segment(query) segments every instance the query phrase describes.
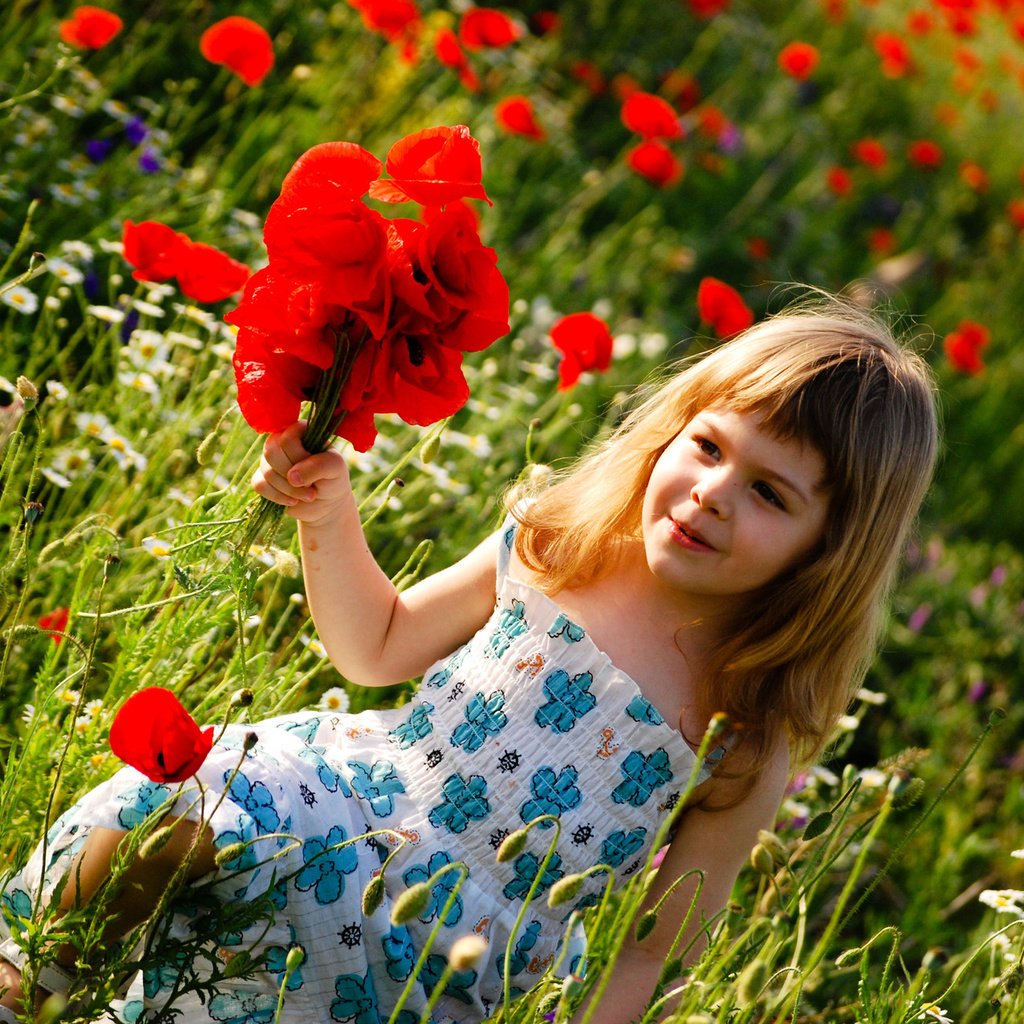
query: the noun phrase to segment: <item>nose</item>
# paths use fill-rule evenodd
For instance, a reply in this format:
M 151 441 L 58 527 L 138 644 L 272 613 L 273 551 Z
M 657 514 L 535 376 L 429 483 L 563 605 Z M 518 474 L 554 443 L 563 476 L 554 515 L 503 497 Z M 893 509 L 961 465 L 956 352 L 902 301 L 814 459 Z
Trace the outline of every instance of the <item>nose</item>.
M 691 488 L 691 500 L 703 510 L 720 518 L 727 518 L 731 513 L 732 504 L 730 475 L 720 465 L 703 474 L 696 480 Z

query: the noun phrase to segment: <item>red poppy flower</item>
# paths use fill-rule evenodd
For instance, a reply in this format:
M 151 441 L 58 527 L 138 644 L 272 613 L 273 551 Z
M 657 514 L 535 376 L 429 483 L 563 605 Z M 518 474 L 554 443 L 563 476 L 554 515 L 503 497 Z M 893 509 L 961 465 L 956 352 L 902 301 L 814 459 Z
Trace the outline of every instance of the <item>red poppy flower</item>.
M 574 79 L 583 84 L 593 96 L 604 94 L 607 87 L 604 75 L 594 62 L 586 60 L 575 60 L 570 66 L 570 73 Z
M 179 286 L 184 295 L 196 302 L 205 303 L 218 302 L 240 291 L 249 277 L 251 272 L 248 266 L 233 259 L 225 253 L 211 245 L 188 241 L 182 254 L 182 262 L 176 274 Z
M 710 276 L 702 279 L 698 287 L 697 300 L 698 309 L 701 320 L 711 326 L 717 335 L 722 338 L 727 338 L 749 327 L 754 321 L 754 314 L 735 289 L 718 279 Z
M 1008 201 L 1006 209 L 1011 222 L 1019 230 L 1024 231 L 1024 199 L 1015 198 Z
M 754 261 L 761 262 L 768 259 L 771 255 L 771 247 L 769 242 L 765 238 L 758 236 L 749 236 L 745 242 L 745 247 L 748 254 Z
M 931 139 L 913 140 L 908 146 L 907 154 L 909 162 L 920 169 L 936 169 L 942 166 L 944 156 L 942 148 Z
M 984 325 L 973 321 L 962 321 L 955 330 L 949 333 L 944 340 L 943 345 L 945 353 L 953 369 L 958 372 L 973 375 L 979 375 L 985 368 L 980 353 L 990 342 L 990 333 Z
M 214 726 L 202 730 L 172 692 L 160 687 L 148 687 L 131 696 L 120 708 L 111 726 L 109 741 L 112 750 L 117 757 L 153 781 L 160 783 L 182 782 L 197 772 L 212 749 Z
M 862 138 L 851 145 L 851 154 L 861 163 L 875 170 L 880 170 L 884 168 L 888 159 L 888 155 L 884 146 L 877 140 L 873 138 Z
M 699 18 L 708 19 L 718 14 L 729 7 L 729 0 L 687 0 L 688 5 L 692 13 Z
M 795 41 L 785 46 L 778 55 L 777 61 L 780 69 L 788 75 L 798 80 L 805 80 L 812 74 L 819 62 L 820 57 L 818 49 L 811 44 L 800 41 Z
M 66 43 L 79 49 L 98 49 L 107 45 L 123 28 L 123 21 L 119 16 L 105 9 L 86 5 L 74 9 L 70 18 L 59 22 L 59 37 Z
M 537 121 L 532 102 L 527 96 L 517 95 L 505 98 L 495 105 L 495 117 L 498 124 L 505 132 L 521 135 L 540 141 L 546 137 L 546 133 L 542 125 Z
M 167 282 L 181 270 L 185 248 L 189 241 L 186 235 L 175 231 L 167 225 L 154 221 L 144 221 L 137 224 L 128 219 L 123 223 L 122 244 L 124 258 L 135 269 L 132 276 L 136 281 Z
M 549 332 L 553 345 L 563 355 L 558 367 L 560 381 L 558 390 L 567 390 L 575 385 L 582 373 L 591 370 L 603 372 L 609 368 L 612 356 L 613 340 L 605 322 L 591 313 L 584 312 L 569 315 L 562 318 L 553 325 Z
M 441 63 L 456 70 L 463 85 L 468 89 L 475 92 L 480 86 L 479 79 L 468 58 L 462 49 L 454 32 L 450 29 L 444 28 L 439 31 L 434 41 L 435 54 Z
M 205 58 L 213 63 L 225 65 L 249 86 L 257 86 L 274 66 L 274 56 L 272 40 L 266 30 L 250 19 L 240 16 L 230 16 L 209 27 L 200 37 L 200 51 Z
M 38 618 L 37 623 L 41 630 L 51 632 L 51 637 L 55 645 L 59 646 L 63 639 L 62 635 L 66 630 L 69 619 L 69 609 L 65 607 L 60 607 Z
M 887 256 L 896 248 L 896 237 L 892 229 L 885 227 L 874 227 L 868 233 L 868 242 L 870 250 L 877 256 Z
M 908 46 L 905 40 L 895 33 L 885 32 L 878 32 L 873 39 L 873 46 L 881 62 L 881 68 L 884 75 L 890 78 L 898 78 L 903 77 L 914 70 L 914 63 Z
M 462 15 L 458 28 L 458 34 L 461 44 L 469 50 L 477 50 L 487 48 L 504 48 L 514 43 L 523 35 L 520 26 L 504 13 L 490 8 L 477 7 L 471 8 Z
M 635 93 L 640 92 L 640 85 L 636 78 L 626 72 L 620 72 L 614 76 L 611 82 L 612 93 L 622 102 Z
M 629 168 L 659 187 L 667 188 L 681 180 L 685 168 L 682 160 L 668 146 L 656 139 L 648 139 L 641 142 L 627 152 L 626 161 Z
M 935 28 L 935 20 L 931 13 L 925 10 L 915 10 L 908 13 L 906 21 L 907 31 L 916 36 L 923 36 L 928 34 Z
M 561 30 L 563 22 L 562 16 L 553 10 L 542 10 L 535 13 L 531 19 L 531 24 L 538 35 L 543 36 L 556 33 Z
M 989 179 L 987 174 L 984 169 L 979 164 L 969 161 L 965 161 L 960 164 L 959 173 L 961 180 L 971 188 L 977 192 L 986 192 L 989 186 Z
M 716 143 L 729 125 L 729 121 L 719 108 L 710 104 L 706 104 L 697 109 L 697 129 L 702 136 Z
M 841 23 L 845 20 L 847 12 L 847 0 L 821 0 L 821 4 L 829 20 L 835 23 Z
M 621 109 L 621 118 L 623 123 L 629 130 L 637 133 L 646 138 L 660 138 L 673 139 L 683 137 L 683 132 L 678 115 L 673 107 L 663 98 L 647 92 L 637 91 L 629 95 Z
M 702 94 L 701 86 L 697 78 L 690 73 L 678 70 L 673 70 L 666 75 L 662 83 L 662 90 L 670 99 L 680 111 L 685 113 L 695 107 L 700 101 Z
M 414 0 L 348 0 L 350 5 L 360 12 L 365 27 L 382 35 L 390 42 L 401 46 L 402 59 L 408 62 L 416 58 L 418 40 L 423 26 L 420 10 Z
M 829 168 L 826 174 L 826 180 L 827 186 L 832 193 L 840 197 L 844 197 L 850 194 L 853 188 L 853 178 L 849 171 L 845 168 L 841 166 L 834 166 Z
M 385 167 L 392 180 L 372 182 L 370 196 L 388 202 L 414 201 L 426 205 L 440 206 L 452 199 L 475 198 L 490 202 L 482 184 L 482 167 L 479 146 L 466 126 L 439 126 L 409 135 L 394 144 L 387 155 Z

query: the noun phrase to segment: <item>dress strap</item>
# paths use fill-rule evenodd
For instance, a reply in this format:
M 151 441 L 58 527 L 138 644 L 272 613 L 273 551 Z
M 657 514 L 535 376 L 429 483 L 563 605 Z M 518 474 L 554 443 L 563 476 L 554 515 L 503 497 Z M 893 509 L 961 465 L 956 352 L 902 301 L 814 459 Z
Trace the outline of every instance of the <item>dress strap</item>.
M 497 585 L 500 586 L 508 574 L 511 552 L 518 523 L 510 511 L 506 516 L 501 526 L 501 536 L 497 559 Z

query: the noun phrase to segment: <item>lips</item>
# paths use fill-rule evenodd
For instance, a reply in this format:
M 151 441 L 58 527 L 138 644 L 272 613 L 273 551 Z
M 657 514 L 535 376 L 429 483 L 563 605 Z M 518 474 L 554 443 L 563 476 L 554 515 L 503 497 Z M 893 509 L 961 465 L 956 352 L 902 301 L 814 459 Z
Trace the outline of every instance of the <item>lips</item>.
M 695 529 L 689 525 L 685 525 L 674 519 L 672 521 L 675 529 L 684 537 L 710 550 L 714 550 L 714 547 Z

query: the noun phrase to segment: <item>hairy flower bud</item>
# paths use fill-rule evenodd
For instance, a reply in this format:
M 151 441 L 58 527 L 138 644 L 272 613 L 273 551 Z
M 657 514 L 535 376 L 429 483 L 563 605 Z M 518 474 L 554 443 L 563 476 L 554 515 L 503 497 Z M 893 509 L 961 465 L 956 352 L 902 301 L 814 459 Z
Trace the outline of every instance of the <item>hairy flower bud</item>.
M 416 918 L 424 911 L 432 896 L 432 887 L 426 882 L 421 882 L 409 887 L 396 899 L 392 908 L 390 918 L 393 925 L 402 925 Z
M 420 459 L 423 464 L 428 464 L 433 462 L 436 458 L 440 448 L 440 435 L 438 434 L 426 441 L 420 450 Z
M 515 858 L 524 850 L 528 837 L 528 829 L 522 828 L 510 834 L 502 841 L 497 850 L 496 859 L 500 863 L 505 863 Z
M 576 898 L 586 877 L 581 874 L 571 874 L 554 883 L 549 891 L 548 902 L 549 907 L 556 907 Z
M 658 912 L 653 909 L 645 912 L 641 915 L 637 924 L 635 935 L 638 942 L 642 941 L 653 931 L 658 919 Z
M 230 866 L 231 862 L 237 860 L 243 856 L 248 848 L 246 842 L 234 842 L 218 850 L 215 856 L 215 862 L 219 867 Z
M 465 971 L 474 968 L 486 951 L 488 945 L 485 939 L 475 934 L 468 934 L 462 936 L 453 943 L 448 956 L 448 960 L 453 970 L 458 971 Z
M 154 857 L 168 845 L 174 835 L 174 826 L 165 826 L 156 830 L 144 840 L 138 851 L 138 857 L 143 860 Z
M 787 851 L 785 846 L 781 840 L 775 833 L 765 829 L 761 829 L 758 833 L 758 842 L 768 850 L 777 866 L 783 866 L 787 863 L 788 857 Z
M 382 904 L 385 893 L 385 885 L 383 875 L 378 874 L 371 879 L 364 889 L 362 895 L 362 912 L 364 917 L 371 917 Z
M 741 972 L 737 981 L 737 998 L 741 1006 L 748 1007 L 756 1002 L 768 978 L 768 963 L 759 958 L 747 964 Z
M 36 385 L 28 378 L 23 375 L 19 375 L 16 380 L 16 389 L 19 395 L 25 403 L 26 408 L 31 408 L 38 400 L 39 394 Z
M 291 975 L 297 972 L 307 957 L 302 946 L 297 945 L 289 949 L 285 962 L 285 967 L 286 975 Z
M 232 696 L 230 702 L 231 707 L 248 707 L 253 703 L 254 697 L 254 693 L 249 687 L 236 690 Z
M 773 858 L 766 846 L 759 842 L 752 849 L 750 855 L 750 865 L 761 875 L 769 876 L 773 874 L 775 869 L 775 863 Z

